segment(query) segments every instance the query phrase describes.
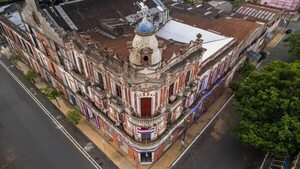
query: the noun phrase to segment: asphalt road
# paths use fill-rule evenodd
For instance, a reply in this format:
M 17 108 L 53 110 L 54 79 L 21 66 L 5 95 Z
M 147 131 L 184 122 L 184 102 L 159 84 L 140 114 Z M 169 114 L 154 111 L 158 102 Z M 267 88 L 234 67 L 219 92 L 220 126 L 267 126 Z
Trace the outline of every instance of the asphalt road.
M 228 104 L 222 111 L 215 121 L 206 131 L 205 134 L 198 138 L 194 144 L 190 148 L 176 164 L 173 168 L 176 169 L 258 169 L 263 161 L 265 154 L 262 152 L 251 147 L 249 147 L 243 144 L 232 135 L 235 127 L 239 121 L 238 117 L 235 115 L 233 105 L 235 100 L 231 100 Z M 294 56 L 289 56 L 287 52 L 288 48 L 282 40 L 275 48 L 265 49 L 271 53 L 262 63 L 259 67 L 262 67 L 275 60 L 282 60 L 286 62 L 291 62 L 297 58 Z M 288 27 L 294 30 L 300 29 L 300 22 L 291 22 Z
M 193 144 L 189 150 L 177 164 L 173 169 L 252 169 L 259 168 L 261 162 L 264 157 L 264 153 L 258 151 L 250 147 L 245 146 L 238 140 L 232 136 L 232 132 L 235 126 L 238 124 L 239 120 L 233 111 L 233 107 L 234 99 L 228 103 L 228 104 L 222 111 L 219 116 L 207 131 Z
M 270 52 L 269 57 L 266 58 L 262 63 L 260 67 L 262 67 L 266 65 L 272 61 L 277 60 L 281 60 L 287 62 L 291 62 L 296 59 L 300 59 L 300 56 L 296 57 L 297 56 L 290 56 L 288 53 L 288 47 L 286 43 L 282 41 L 288 36 L 285 35 L 281 41 L 273 48 L 265 48 L 266 51 Z M 300 21 L 296 22 L 290 22 L 288 26 L 288 29 L 292 29 L 293 31 L 300 30 Z
M 71 142 L 50 119 L 37 104 L 33 100 L 7 72 L 0 64 L 0 168 L 3 169 L 96 169 L 87 159 Z M 88 143 L 91 147 L 88 153 L 97 163 L 105 169 L 108 168 L 117 168 L 104 154 L 94 147 L 94 145 L 75 127 L 66 121 L 66 120 L 54 105 L 42 96 L 33 85 L 24 80 L 24 77 L 14 66 L 9 69 L 12 70 L 21 81 L 23 81 L 24 85 L 32 91 L 40 101 L 59 121 L 64 127 L 77 141 L 83 147 Z M 3 57 L 0 59 L 9 64 Z

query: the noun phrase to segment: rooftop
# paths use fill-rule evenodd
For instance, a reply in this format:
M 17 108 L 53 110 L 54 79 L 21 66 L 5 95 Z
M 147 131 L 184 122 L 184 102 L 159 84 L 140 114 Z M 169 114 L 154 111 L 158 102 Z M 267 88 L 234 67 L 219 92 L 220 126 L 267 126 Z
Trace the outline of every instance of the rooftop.
M 200 33 L 202 35 L 203 43 L 203 48 L 207 49 L 202 58 L 202 61 L 204 61 L 235 39 L 227 37 L 211 32 L 192 26 L 173 20 L 169 20 L 163 27 L 158 30 L 156 34 L 157 36 L 167 40 L 173 40 L 177 42 L 188 44 L 191 41 L 195 41 L 196 39 L 196 35 Z
M 110 1 L 102 0 L 79 0 L 77 1 L 72 1 L 68 3 L 62 3 L 62 4 L 45 8 L 43 10 L 50 19 L 57 25 L 67 30 L 73 30 L 84 31 L 98 27 L 101 22 L 114 19 L 114 20 L 124 24 L 137 22 L 142 16 L 141 14 L 137 13 L 140 9 L 140 3 L 136 0 L 108 0 Z M 160 0 L 149 0 L 145 2 L 145 3 L 153 13 L 159 11 L 164 10 Z
M 248 3 L 241 5 L 236 11 L 236 13 L 243 15 L 246 17 L 248 17 L 254 19 L 259 22 L 267 23 L 273 19 L 276 15 L 280 14 L 283 10 L 276 8 L 263 5 L 254 4 Z
M 19 28 L 23 30 L 25 30 L 25 26 L 21 18 L 21 16 L 18 10 L 17 11 L 18 4 L 14 3 L 13 4 L 2 6 L 0 8 L 0 14 L 10 21 L 13 24 Z
M 205 16 L 198 15 L 194 15 L 193 13 L 182 11 L 178 11 L 178 10 L 172 12 L 173 17 L 180 21 L 181 22 L 198 27 L 199 28 L 217 33 L 218 34 L 222 34 L 228 37 L 232 37 L 236 39 L 239 43 L 246 39 L 251 33 L 261 26 L 260 24 L 239 18 L 229 17 L 224 16 L 220 17 L 217 19 L 212 19 Z

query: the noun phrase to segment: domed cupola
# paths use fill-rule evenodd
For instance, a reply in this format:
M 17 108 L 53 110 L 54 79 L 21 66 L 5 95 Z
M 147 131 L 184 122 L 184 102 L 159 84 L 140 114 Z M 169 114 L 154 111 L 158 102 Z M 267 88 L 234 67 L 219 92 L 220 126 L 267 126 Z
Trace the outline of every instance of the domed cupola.
M 139 69 L 140 71 L 141 69 L 142 68 L 147 69 L 151 69 L 153 70 L 161 65 L 162 56 L 161 55 L 162 51 L 161 53 L 162 48 L 160 47 L 157 39 L 155 35 L 155 28 L 153 24 L 147 19 L 147 14 L 149 13 L 148 8 L 147 6 L 143 5 L 142 8 L 141 12 L 143 16 L 143 18 L 141 22 L 137 24 L 136 29 L 136 34 L 132 42 L 130 42 L 129 53 L 130 51 L 129 58 L 130 64 L 134 67 Z M 148 72 L 150 71 L 145 71 Z
M 149 35 L 154 33 L 155 29 L 154 25 L 145 18 L 147 17 L 145 17 L 141 20 L 143 21 L 139 23 L 136 28 L 136 33 L 142 36 L 145 35 Z

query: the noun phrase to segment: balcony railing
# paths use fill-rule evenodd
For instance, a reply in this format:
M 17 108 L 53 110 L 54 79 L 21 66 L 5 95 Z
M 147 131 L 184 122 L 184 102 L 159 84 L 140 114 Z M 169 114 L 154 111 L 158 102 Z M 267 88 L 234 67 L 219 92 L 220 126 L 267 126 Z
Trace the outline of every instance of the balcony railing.
M 107 96 L 106 95 L 105 91 L 101 85 L 97 84 L 93 85 L 92 87 L 97 95 L 101 98 L 99 99 L 103 99 Z
M 128 116 L 128 120 L 132 123 L 139 126 L 146 127 L 153 126 L 160 123 L 160 122 L 164 120 L 165 117 L 167 117 L 167 112 L 163 113 L 158 113 L 160 114 L 155 117 L 151 118 L 142 118 L 136 117 L 128 113 L 127 116 Z
M 89 79 L 90 78 L 86 77 L 83 73 L 81 73 L 76 69 L 72 69 L 70 72 L 72 76 L 82 83 L 84 86 L 88 86 L 90 84 Z
M 167 106 L 167 109 L 171 112 L 175 110 L 173 109 L 176 109 L 182 102 L 182 97 L 176 96 L 170 96 L 174 98 L 170 98 L 170 100 Z
M 122 102 L 123 101 L 121 101 L 117 98 L 116 97 L 112 97 L 111 99 L 110 97 L 110 106 L 115 109 L 118 113 L 122 113 L 123 112 L 125 108 Z

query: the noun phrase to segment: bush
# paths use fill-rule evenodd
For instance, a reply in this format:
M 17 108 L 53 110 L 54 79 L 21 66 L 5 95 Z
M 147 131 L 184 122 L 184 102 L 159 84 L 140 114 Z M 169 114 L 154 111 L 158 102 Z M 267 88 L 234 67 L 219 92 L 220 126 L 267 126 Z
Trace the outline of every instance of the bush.
M 254 71 L 255 70 L 255 66 L 251 64 L 252 63 L 248 60 L 246 60 L 242 66 L 238 71 L 238 73 L 242 75 L 244 77 L 248 77 L 250 73 Z
M 49 86 L 46 87 L 41 89 L 41 91 L 47 98 L 51 100 L 55 100 L 58 106 L 59 108 L 60 106 L 58 99 L 57 99 L 60 94 L 61 93 L 57 91 Z
M 33 83 L 36 83 L 35 80 L 38 76 L 36 72 L 32 70 L 29 70 L 26 74 L 25 76 L 27 80 Z
M 73 124 L 75 125 L 78 124 L 81 118 L 81 116 L 82 116 L 80 111 L 78 110 L 71 110 L 73 111 L 69 111 L 67 114 L 67 120 Z
M 265 51 L 261 51 L 260 53 L 261 57 L 259 60 L 260 61 L 264 60 L 266 58 L 267 54 Z
M 19 60 L 20 59 L 18 55 L 14 53 L 11 53 L 9 56 L 9 58 L 10 62 L 16 65 L 17 65 L 17 64 Z
M 231 81 L 229 84 L 229 89 L 230 87 L 233 91 L 237 91 L 239 87 L 240 83 L 239 81 L 235 80 Z

